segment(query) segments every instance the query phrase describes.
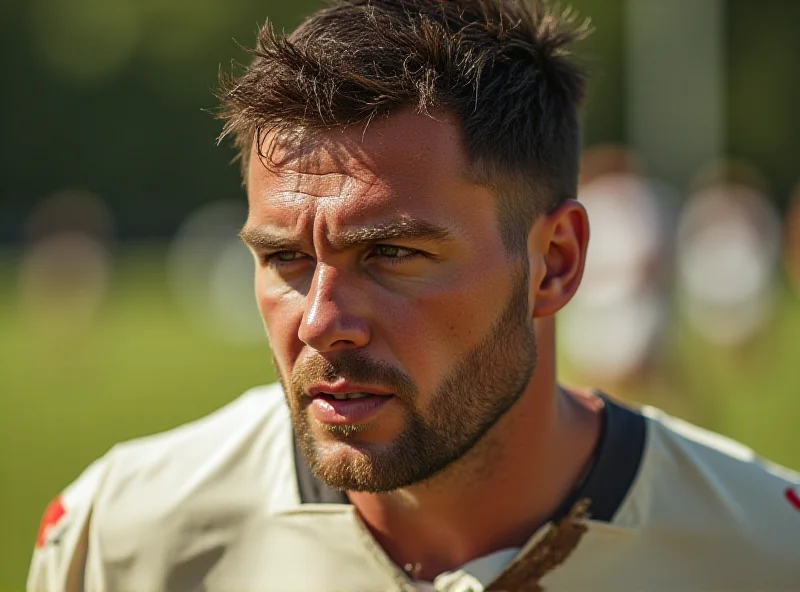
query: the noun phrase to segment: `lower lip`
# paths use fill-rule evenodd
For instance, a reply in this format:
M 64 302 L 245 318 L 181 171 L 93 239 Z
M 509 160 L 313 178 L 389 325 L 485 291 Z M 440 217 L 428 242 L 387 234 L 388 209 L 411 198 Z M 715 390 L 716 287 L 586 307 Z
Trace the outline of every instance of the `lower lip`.
M 321 396 L 314 397 L 310 405 L 311 413 L 317 421 L 327 424 L 356 424 L 366 422 L 376 414 L 380 408 L 390 401 L 394 397 L 374 395 L 366 398 L 338 400 Z

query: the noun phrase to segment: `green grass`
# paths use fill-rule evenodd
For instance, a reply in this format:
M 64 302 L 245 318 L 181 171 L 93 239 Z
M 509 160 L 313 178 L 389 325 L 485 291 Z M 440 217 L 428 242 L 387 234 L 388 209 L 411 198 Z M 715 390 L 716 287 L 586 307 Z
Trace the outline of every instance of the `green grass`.
M 13 269 L 8 260 L 0 264 L 0 437 L 2 441 L 0 504 L 0 591 L 22 590 L 39 520 L 45 505 L 89 463 L 119 441 L 163 430 L 203 415 L 228 402 L 251 386 L 271 381 L 274 375 L 268 346 L 238 347 L 218 342 L 195 327 L 170 299 L 165 286 L 161 253 L 158 249 L 142 249 L 122 255 L 109 300 L 92 329 L 79 333 L 50 330 L 32 316 L 20 313 L 16 298 Z
M 229 345 L 213 339 L 191 323 L 170 298 L 165 283 L 162 249 L 155 247 L 128 248 L 118 257 L 109 298 L 92 327 L 79 332 L 63 330 L 19 306 L 14 253 L 0 254 L 0 479 L 0 592 L 23 589 L 39 518 L 46 504 L 89 463 L 118 441 L 163 430 L 203 415 L 228 402 L 253 385 L 271 381 L 274 375 L 266 343 L 249 347 Z M 666 387 L 633 394 L 634 399 L 649 401 L 707 427 L 737 438 L 771 459 L 794 468 L 800 467 L 800 448 L 796 441 L 800 407 L 800 373 L 797 368 L 797 349 L 800 345 L 800 305 L 786 292 L 768 333 L 738 355 L 722 354 L 679 326 L 675 332 Z

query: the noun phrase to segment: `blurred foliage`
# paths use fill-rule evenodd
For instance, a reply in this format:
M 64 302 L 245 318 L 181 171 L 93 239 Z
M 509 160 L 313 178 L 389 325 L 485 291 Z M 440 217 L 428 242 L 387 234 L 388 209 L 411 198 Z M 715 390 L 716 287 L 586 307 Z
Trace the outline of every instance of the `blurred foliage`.
M 728 149 L 733 155 L 750 160 L 764 172 L 779 203 L 784 205 L 793 185 L 800 181 L 800 67 L 800 3 L 772 0 L 756 3 L 743 0 L 728 0 L 729 29 L 727 44 L 727 53 L 730 66 L 728 73 Z
M 188 212 L 201 203 L 241 194 L 237 168 L 228 166 L 234 152 L 214 146 L 220 125 L 207 111 L 216 107 L 213 92 L 220 68 L 230 70 L 232 58 L 245 63 L 246 57 L 233 40 L 251 47 L 257 30 L 269 15 L 277 27 L 292 28 L 318 4 L 306 0 L 289 3 L 244 1 L 230 3 L 219 0 L 33 0 L 27 3 L 4 3 L 0 31 L 0 50 L 5 82 L 0 98 L 6 149 L 2 163 L 3 188 L 0 197 L 0 240 L 20 240 L 23 218 L 35 202 L 61 187 L 87 189 L 102 195 L 112 205 L 122 237 L 163 236 L 171 233 Z
M 232 150 L 214 146 L 219 124 L 206 110 L 215 108 L 213 93 L 219 69 L 229 70 L 231 58 L 247 61 L 233 40 L 251 47 L 258 27 L 269 16 L 279 28 L 291 29 L 321 2 L 310 0 L 287 2 L 243 0 L 234 3 L 217 0 L 31 0 L 27 2 L 3 2 L 0 11 L 0 49 L 4 78 L 0 102 L 4 128 L 3 186 L 0 195 L 0 241 L 20 240 L 23 219 L 34 203 L 57 188 L 88 189 L 110 201 L 123 237 L 165 236 L 172 232 L 185 214 L 200 203 L 241 194 L 236 168 L 229 166 Z M 784 200 L 797 176 L 797 155 L 800 151 L 800 84 L 796 58 L 800 53 L 800 4 L 774 0 L 757 3 L 728 0 L 727 13 L 729 74 L 728 145 L 733 154 L 748 157 L 767 172 L 778 200 Z M 592 18 L 597 30 L 581 49 L 594 73 L 586 119 L 586 143 L 624 141 L 624 87 L 625 13 L 623 0 L 574 0 L 579 12 Z

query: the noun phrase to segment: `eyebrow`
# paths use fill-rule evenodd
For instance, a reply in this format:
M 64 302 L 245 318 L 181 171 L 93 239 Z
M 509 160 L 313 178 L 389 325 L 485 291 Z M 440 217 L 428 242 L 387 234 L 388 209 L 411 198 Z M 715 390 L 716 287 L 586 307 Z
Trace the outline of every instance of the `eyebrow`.
M 329 238 L 330 242 L 338 247 L 344 248 L 367 244 L 372 244 L 382 241 L 395 239 L 412 239 L 426 241 L 448 241 L 453 239 L 452 233 L 445 227 L 408 217 L 404 217 L 398 220 L 388 221 L 377 225 L 345 230 Z M 287 236 L 266 226 L 246 227 L 239 232 L 239 236 L 245 244 L 252 248 L 263 249 L 276 249 L 297 250 L 301 249 L 301 241 Z

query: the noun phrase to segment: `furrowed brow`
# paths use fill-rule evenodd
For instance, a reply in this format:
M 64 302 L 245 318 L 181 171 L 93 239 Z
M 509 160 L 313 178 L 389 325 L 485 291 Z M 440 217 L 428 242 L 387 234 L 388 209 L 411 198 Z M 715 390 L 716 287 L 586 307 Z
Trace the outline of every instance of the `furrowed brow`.
M 355 246 L 367 243 L 374 243 L 386 240 L 397 239 L 413 239 L 427 241 L 448 241 L 453 239 L 452 234 L 446 228 L 423 221 L 410 219 L 403 219 L 373 226 L 343 231 L 330 238 L 331 242 L 344 247 Z
M 298 250 L 300 247 L 299 242 L 295 240 L 270 231 L 268 228 L 260 227 L 244 227 L 239 232 L 239 237 L 246 245 L 252 249 L 269 250 L 267 249 Z
M 451 241 L 454 237 L 449 230 L 443 227 L 422 221 L 404 218 L 400 220 L 383 223 L 377 225 L 346 230 L 329 237 L 330 243 L 340 248 L 345 248 L 394 239 L 412 239 L 420 241 Z M 304 247 L 298 240 L 285 236 L 266 227 L 243 227 L 239 233 L 241 239 L 250 249 L 263 250 L 300 250 Z

